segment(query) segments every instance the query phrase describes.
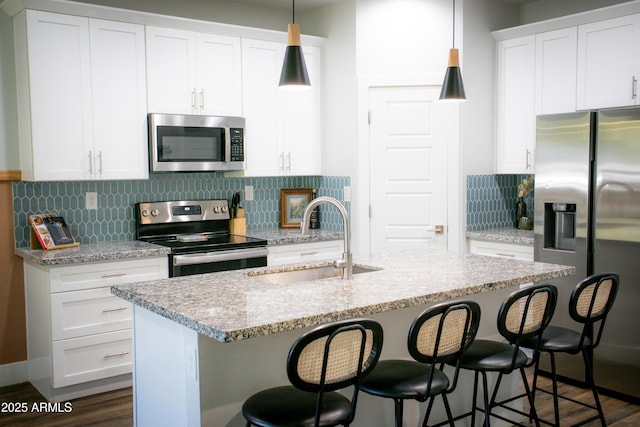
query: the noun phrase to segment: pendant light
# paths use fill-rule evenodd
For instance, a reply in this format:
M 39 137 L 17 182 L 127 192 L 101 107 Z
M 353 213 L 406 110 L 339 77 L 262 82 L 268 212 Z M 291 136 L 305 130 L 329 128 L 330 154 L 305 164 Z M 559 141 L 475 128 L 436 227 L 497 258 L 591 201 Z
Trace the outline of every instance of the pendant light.
M 288 25 L 288 40 L 282 68 L 279 85 L 281 87 L 306 87 L 310 86 L 310 82 L 306 67 L 303 53 L 300 44 L 300 32 L 299 25 L 295 23 L 295 0 L 292 0 L 292 12 L 293 16 L 292 23 Z
M 453 0 L 453 42 L 452 47 L 449 52 L 449 61 L 441 91 L 440 100 L 447 101 L 465 101 L 466 99 L 462 77 L 459 64 L 459 54 L 458 49 L 455 48 L 455 0 Z

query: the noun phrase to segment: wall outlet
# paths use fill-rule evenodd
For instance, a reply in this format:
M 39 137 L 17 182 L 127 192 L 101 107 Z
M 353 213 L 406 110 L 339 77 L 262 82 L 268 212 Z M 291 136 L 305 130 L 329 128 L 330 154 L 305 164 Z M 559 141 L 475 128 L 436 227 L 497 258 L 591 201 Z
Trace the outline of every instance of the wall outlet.
M 97 210 L 98 206 L 98 200 L 97 193 L 95 192 L 87 192 L 85 196 L 85 209 L 92 210 Z
M 244 189 L 244 200 L 247 201 L 253 201 L 254 199 L 254 190 L 253 186 L 245 186 Z
M 351 202 L 351 190 L 350 186 L 344 186 L 343 189 L 343 197 L 345 202 Z

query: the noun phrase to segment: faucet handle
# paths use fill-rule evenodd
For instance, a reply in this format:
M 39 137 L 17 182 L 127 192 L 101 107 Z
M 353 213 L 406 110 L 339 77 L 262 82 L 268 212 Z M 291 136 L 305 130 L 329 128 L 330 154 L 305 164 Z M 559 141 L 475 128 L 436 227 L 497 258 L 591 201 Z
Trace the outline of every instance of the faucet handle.
M 347 266 L 347 262 L 345 260 L 341 259 L 339 260 L 335 260 L 333 264 L 334 268 L 339 269 L 343 269 Z

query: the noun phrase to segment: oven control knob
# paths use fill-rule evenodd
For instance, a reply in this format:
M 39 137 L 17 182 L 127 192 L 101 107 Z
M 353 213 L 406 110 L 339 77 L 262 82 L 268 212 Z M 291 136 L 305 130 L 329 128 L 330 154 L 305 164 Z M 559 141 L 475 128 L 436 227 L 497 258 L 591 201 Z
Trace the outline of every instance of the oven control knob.
M 158 209 L 154 209 L 151 211 L 151 215 L 155 217 L 156 216 L 159 214 L 159 210 Z
M 146 209 L 142 211 L 141 214 L 144 217 L 148 217 L 150 213 L 151 212 L 147 209 Z
M 222 213 L 226 213 L 228 209 L 227 208 L 226 206 L 222 206 L 221 209 Z
M 220 213 L 220 206 L 214 206 L 213 210 L 215 214 L 216 213 Z

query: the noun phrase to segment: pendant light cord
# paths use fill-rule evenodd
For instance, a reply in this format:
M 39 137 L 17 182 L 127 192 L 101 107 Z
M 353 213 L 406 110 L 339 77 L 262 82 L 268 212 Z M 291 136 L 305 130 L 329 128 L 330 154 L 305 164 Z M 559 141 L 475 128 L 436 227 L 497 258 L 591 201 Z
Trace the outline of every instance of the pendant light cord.
M 456 28 L 455 17 L 455 0 L 453 0 L 453 34 L 452 47 L 455 48 L 455 32 Z
M 292 24 L 295 24 L 295 0 L 292 0 Z

